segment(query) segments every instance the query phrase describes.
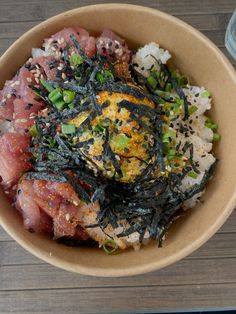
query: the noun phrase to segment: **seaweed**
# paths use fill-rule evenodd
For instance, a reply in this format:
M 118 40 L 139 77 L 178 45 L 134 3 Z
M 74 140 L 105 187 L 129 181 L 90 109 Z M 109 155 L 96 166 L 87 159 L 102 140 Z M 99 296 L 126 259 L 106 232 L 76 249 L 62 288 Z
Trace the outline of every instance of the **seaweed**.
M 29 180 L 45 180 L 55 182 L 66 182 L 67 180 L 67 178 L 63 175 L 56 174 L 40 171 L 42 172 L 29 172 L 26 174 L 26 178 Z

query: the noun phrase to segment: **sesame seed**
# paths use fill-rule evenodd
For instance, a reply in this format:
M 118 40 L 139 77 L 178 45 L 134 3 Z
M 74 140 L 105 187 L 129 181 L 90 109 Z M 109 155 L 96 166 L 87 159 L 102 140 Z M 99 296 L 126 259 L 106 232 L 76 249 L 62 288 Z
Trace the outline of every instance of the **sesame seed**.
M 33 80 L 29 77 L 27 77 L 26 80 L 31 83 L 32 81 Z

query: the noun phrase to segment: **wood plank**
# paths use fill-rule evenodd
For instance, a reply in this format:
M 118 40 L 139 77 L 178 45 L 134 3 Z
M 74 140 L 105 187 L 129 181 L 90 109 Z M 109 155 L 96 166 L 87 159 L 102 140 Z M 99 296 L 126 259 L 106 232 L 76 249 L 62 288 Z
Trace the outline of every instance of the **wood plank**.
M 22 314 L 42 314 L 53 313 L 62 314 L 67 313 L 71 314 L 78 313 L 134 313 L 173 310 L 176 312 L 182 309 L 199 309 L 220 308 L 224 307 L 229 308 L 235 308 L 236 304 L 236 283 L 232 284 L 217 284 L 173 286 L 129 287 L 110 288 L 66 289 L 23 291 L 10 291 L 0 292 L 0 310 L 1 314 L 13 313 Z
M 213 14 L 198 15 L 200 14 L 194 15 L 191 14 L 187 15 L 179 15 L 178 18 L 182 20 L 196 28 L 203 31 L 212 30 L 221 30 L 226 29 L 226 27 L 230 18 L 231 14 L 227 13 Z M 21 36 L 22 34 L 41 22 L 41 20 L 37 21 L 15 21 L 17 22 L 12 21 L 4 22 L 0 23 L 1 26 L 0 31 L 0 38 L 15 38 Z
M 56 0 L 52 1 L 42 0 L 40 2 L 36 0 L 29 0 L 15 1 L 1 0 L 1 15 L 0 21 L 7 21 L 11 20 L 20 21 L 32 21 L 42 20 L 59 13 L 71 9 L 87 5 L 94 4 L 94 1 L 90 0 L 80 0 L 79 2 L 75 0 Z M 176 1 L 168 0 L 158 0 L 154 1 L 144 0 L 141 3 L 140 0 L 133 0 L 131 4 L 140 4 L 144 6 L 148 6 L 154 8 L 176 15 L 185 14 L 185 15 L 194 13 L 195 14 L 218 13 L 232 13 L 235 7 L 235 0 L 208 0 L 202 1 L 188 0 Z M 110 3 L 110 0 L 97 0 L 96 3 Z M 127 0 L 121 0 L 120 3 L 131 3 Z
M 1 281 L 0 291 L 19 290 L 46 289 L 81 288 L 109 287 L 130 286 L 155 286 L 178 285 L 188 285 L 193 284 L 198 285 L 205 284 L 236 283 L 236 258 L 222 259 L 188 260 L 184 260 L 157 272 L 150 273 L 133 277 L 113 278 L 101 278 L 78 275 L 64 271 L 47 264 L 37 265 L 27 265 L 1 266 L 0 271 L 0 283 Z
M 236 248 L 235 244 L 236 240 L 236 233 L 228 233 L 224 234 L 217 234 L 195 252 L 186 259 L 207 259 L 212 258 L 210 259 L 217 258 L 236 258 Z M 32 255 L 26 251 L 15 242 L 11 241 L 12 242 L 0 242 L 0 251 L 1 253 L 0 266 L 7 265 L 5 266 L 14 265 L 19 265 L 40 264 L 45 263 Z

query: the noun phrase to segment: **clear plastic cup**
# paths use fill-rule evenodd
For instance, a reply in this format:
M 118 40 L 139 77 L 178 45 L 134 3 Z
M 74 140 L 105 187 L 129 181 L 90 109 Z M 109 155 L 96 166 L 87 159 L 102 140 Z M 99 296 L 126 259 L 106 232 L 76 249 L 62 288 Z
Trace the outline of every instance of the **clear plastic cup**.
M 232 15 L 226 30 L 225 39 L 225 45 L 228 51 L 235 60 L 236 60 L 236 9 L 235 9 Z

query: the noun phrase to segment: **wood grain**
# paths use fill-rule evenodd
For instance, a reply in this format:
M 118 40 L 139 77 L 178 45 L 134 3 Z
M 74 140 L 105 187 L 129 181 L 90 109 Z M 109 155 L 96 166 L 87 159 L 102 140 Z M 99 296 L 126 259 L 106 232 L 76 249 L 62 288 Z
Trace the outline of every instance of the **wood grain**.
M 96 278 L 68 273 L 45 263 L 24 250 L 6 234 L 0 226 L 0 314 L 15 313 L 19 314 L 48 313 L 130 313 L 164 311 L 171 310 L 175 312 L 179 310 L 221 308 L 236 308 L 236 210 L 217 234 L 198 250 L 188 257 L 177 263 L 160 271 L 138 276 L 112 279 L 108 278 Z M 226 26 L 236 4 L 235 0 L 154 0 L 132 0 L 118 2 L 140 4 L 159 9 L 174 15 L 198 29 L 214 42 L 236 67 L 236 61 L 231 58 L 224 46 L 224 38 Z M 52 1 L 48 0 L 0 0 L 0 55 L 23 33 L 47 18 L 67 10 L 94 3 L 92 0 L 56 0 Z M 96 3 L 110 3 L 111 1 L 97 0 Z
M 129 313 L 152 312 L 171 310 L 175 312 L 185 309 L 200 309 L 221 308 L 223 304 L 227 308 L 235 308 L 236 304 L 236 282 L 229 284 L 212 284 L 190 285 L 152 286 L 118 287 L 94 288 L 87 288 L 31 290 L 21 290 L 0 292 L 0 310 L 1 314 L 15 313 L 20 314 L 41 314 L 58 313 L 56 314 L 111 313 Z

